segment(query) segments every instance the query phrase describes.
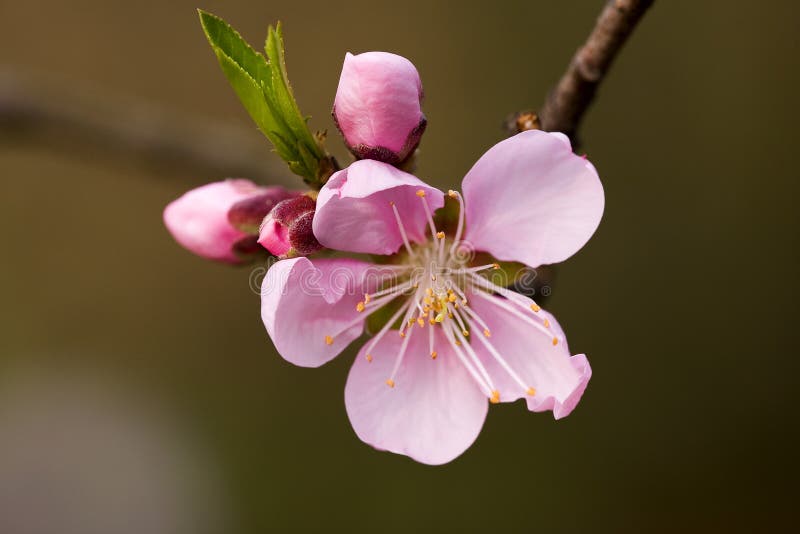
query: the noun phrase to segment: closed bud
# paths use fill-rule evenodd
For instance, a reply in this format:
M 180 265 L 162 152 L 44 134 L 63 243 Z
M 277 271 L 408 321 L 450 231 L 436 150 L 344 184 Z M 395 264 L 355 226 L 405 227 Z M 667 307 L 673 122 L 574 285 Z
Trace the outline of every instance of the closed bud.
M 246 198 L 235 203 L 228 211 L 228 220 L 234 227 L 246 233 L 253 235 L 258 235 L 263 220 L 278 203 L 284 200 L 300 196 L 301 192 L 288 191 L 281 187 L 268 187 L 263 189 L 262 192 Z
M 165 225 L 177 242 L 190 251 L 208 259 L 230 263 L 241 263 L 260 250 L 256 242 L 259 225 L 265 216 L 279 201 L 299 195 L 280 187 L 261 187 L 245 179 L 230 179 L 212 183 L 191 190 L 165 207 L 163 217 Z
M 356 55 L 346 54 L 333 108 L 334 119 L 352 153 L 360 159 L 373 159 L 396 165 L 400 164 L 416 149 L 427 123 L 421 109 L 423 94 L 420 78 L 416 69 L 410 61 L 398 55 L 384 52 L 369 52 Z
M 316 206 L 316 201 L 307 195 L 302 195 L 295 198 L 284 200 L 278 203 L 264 220 L 261 226 L 258 242 L 273 254 L 281 258 L 305 256 L 317 251 L 322 248 L 313 233 L 312 224 Z

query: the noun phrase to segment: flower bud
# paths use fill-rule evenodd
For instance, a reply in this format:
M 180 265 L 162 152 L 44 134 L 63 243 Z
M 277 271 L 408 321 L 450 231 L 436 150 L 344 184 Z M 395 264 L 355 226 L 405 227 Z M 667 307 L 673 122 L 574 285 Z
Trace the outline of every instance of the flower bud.
M 273 254 L 282 258 L 308 255 L 322 248 L 312 231 L 312 224 L 316 206 L 316 201 L 307 195 L 302 195 L 295 198 L 282 201 L 276 205 L 264 220 L 261 226 L 258 242 Z
M 333 108 L 334 119 L 352 153 L 360 159 L 373 159 L 396 165 L 402 162 L 416 149 L 427 123 L 421 109 L 423 94 L 420 78 L 416 69 L 410 61 L 398 55 L 384 52 L 369 52 L 356 55 L 346 54 Z
M 240 263 L 259 250 L 256 241 L 259 226 L 264 217 L 278 202 L 298 195 L 281 187 L 260 187 L 245 179 L 230 179 L 212 183 L 191 190 L 165 207 L 163 217 L 165 225 L 177 242 L 190 251 L 205 258 L 230 263 Z

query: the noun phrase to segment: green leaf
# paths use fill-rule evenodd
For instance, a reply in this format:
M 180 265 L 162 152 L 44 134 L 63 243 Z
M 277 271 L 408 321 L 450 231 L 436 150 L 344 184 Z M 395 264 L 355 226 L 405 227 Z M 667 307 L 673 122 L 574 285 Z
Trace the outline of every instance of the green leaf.
M 281 25 L 279 22 L 276 28 L 269 26 L 265 49 L 271 70 L 271 93 L 278 110 L 285 119 L 288 126 L 298 141 L 306 145 L 307 149 L 312 153 L 317 161 L 325 156 L 309 129 L 305 118 L 300 111 L 293 94 L 288 79 L 285 62 L 285 56 Z
M 237 64 L 255 80 L 259 82 L 270 78 L 270 68 L 264 56 L 252 49 L 236 30 L 219 17 L 204 11 L 198 10 L 203 29 L 212 47 L 221 51 Z
M 298 153 L 303 164 L 309 171 L 313 171 L 315 177 L 319 166 L 319 157 L 314 154 L 303 141 L 298 141 L 297 146 Z
M 233 28 L 221 19 L 209 13 L 200 10 L 199 14 L 202 27 L 222 69 L 240 100 L 263 133 L 269 137 L 269 131 L 280 131 L 280 126 L 268 107 L 264 94 L 263 81 L 271 79 L 271 70 L 264 57 L 251 48 Z
M 225 75 L 242 103 L 258 127 L 273 144 L 277 153 L 289 166 L 292 171 L 304 177 L 305 181 L 311 185 L 321 186 L 320 175 L 320 161 L 328 157 L 321 145 L 312 134 L 294 98 L 287 76 L 281 27 L 269 28 L 266 47 L 267 57 L 256 51 L 227 23 L 213 14 L 198 10 L 202 27 Z

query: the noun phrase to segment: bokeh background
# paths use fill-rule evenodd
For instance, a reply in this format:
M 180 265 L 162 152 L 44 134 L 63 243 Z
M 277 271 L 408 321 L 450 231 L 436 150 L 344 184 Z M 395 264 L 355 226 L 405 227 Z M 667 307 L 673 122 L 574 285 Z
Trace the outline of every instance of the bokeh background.
M 797 521 L 798 179 L 797 167 L 798 9 L 795 2 L 679 2 L 658 0 L 623 51 L 582 127 L 583 149 L 598 167 L 608 199 L 604 220 L 590 244 L 561 267 L 549 305 L 566 329 L 573 351 L 588 353 L 595 374 L 578 410 L 560 422 L 516 404 L 493 407 L 474 447 L 450 464 L 434 468 L 372 449 L 357 439 L 344 413 L 343 388 L 353 351 L 317 370 L 295 368 L 277 356 L 260 322 L 258 296 L 250 289 L 251 268 L 232 269 L 195 258 L 172 241 L 160 222 L 163 205 L 192 186 L 218 179 L 225 172 L 162 158 L 123 157 L 98 140 L 89 143 L 67 126 L 43 133 L 0 127 L 0 533 L 51 533 L 452 532 L 746 532 L 786 530 Z M 48 104 L 133 128 L 141 112 L 144 127 L 162 119 L 161 136 L 189 142 L 201 131 L 219 138 L 208 150 L 227 153 L 254 146 L 252 166 L 276 183 L 292 181 L 239 106 L 199 28 L 196 6 L 223 16 L 258 46 L 269 23 L 284 22 L 289 73 L 303 111 L 313 116 L 312 127 L 334 130 L 329 114 L 345 51 L 389 50 L 411 58 L 422 74 L 429 127 L 422 144 L 420 176 L 442 187 L 454 187 L 481 153 L 503 137 L 502 121 L 510 111 L 537 107 L 593 24 L 602 1 L 401 2 L 109 1 L 3 1 L 0 5 L 0 65 L 3 81 Z M 346 156 L 335 135 L 330 135 L 333 152 Z

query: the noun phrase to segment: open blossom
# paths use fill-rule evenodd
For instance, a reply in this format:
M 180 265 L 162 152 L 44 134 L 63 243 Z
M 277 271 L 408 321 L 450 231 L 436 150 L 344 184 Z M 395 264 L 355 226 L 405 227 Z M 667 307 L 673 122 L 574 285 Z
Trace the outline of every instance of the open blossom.
M 190 251 L 205 258 L 230 263 L 240 263 L 259 248 L 255 236 L 262 221 L 276 203 L 299 194 L 277 186 L 261 187 L 246 179 L 229 179 L 204 185 L 191 190 L 166 206 L 163 215 L 164 223 L 177 242 Z
M 524 398 L 530 411 L 552 410 L 556 419 L 568 415 L 580 400 L 592 373 L 585 355 L 571 356 L 562 330 L 554 317 L 528 298 L 490 280 L 497 264 L 474 265 L 469 250 L 483 251 L 497 259 L 520 262 L 531 267 L 565 260 L 585 244 L 600 223 L 604 205 L 603 189 L 592 163 L 573 154 L 567 138 L 561 134 L 530 130 L 499 143 L 480 158 L 463 180 L 463 195 L 452 190 L 446 194 L 460 207 L 457 227 L 446 232 L 436 226 L 433 213 L 444 205 L 446 195 L 415 177 L 379 161 L 362 160 L 333 175 L 319 194 L 312 226 L 321 245 L 335 250 L 388 256 L 387 261 L 376 264 L 349 258 L 310 259 L 303 257 L 280 261 L 270 268 L 262 285 L 262 319 L 280 355 L 296 365 L 316 367 L 330 360 L 363 334 L 367 317 L 377 311 L 390 316 L 363 345 L 349 373 L 345 391 L 346 411 L 359 438 L 377 448 L 403 454 L 427 464 L 444 464 L 461 454 L 478 437 L 490 403 L 509 402 Z
M 333 108 L 333 116 L 349 148 L 357 157 L 382 161 L 392 164 L 399 164 L 416 148 L 427 124 L 421 109 L 422 87 L 418 72 L 410 61 L 398 55 L 384 52 L 368 52 L 356 55 L 346 54 Z

